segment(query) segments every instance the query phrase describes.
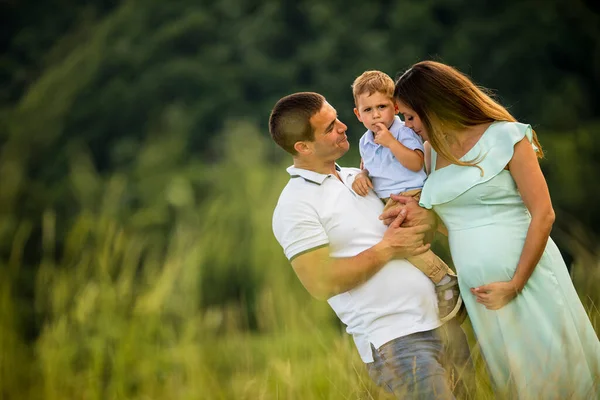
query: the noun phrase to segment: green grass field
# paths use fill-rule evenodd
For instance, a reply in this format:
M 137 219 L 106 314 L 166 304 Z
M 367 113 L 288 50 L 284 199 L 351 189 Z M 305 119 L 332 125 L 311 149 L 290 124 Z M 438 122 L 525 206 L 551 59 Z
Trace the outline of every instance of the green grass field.
M 14 221 L 6 247 L 10 256 L 0 261 L 0 399 L 92 399 L 389 399 L 370 380 L 349 336 L 345 333 L 327 304 L 312 299 L 299 283 L 271 232 L 271 214 L 279 193 L 287 179 L 283 166 L 277 168 L 260 161 L 266 156 L 260 144 L 250 143 L 240 151 L 228 151 L 224 162 L 209 168 L 200 165 L 155 177 L 149 185 L 134 176 L 118 175 L 77 180 L 77 173 L 85 173 L 85 164 L 75 164 L 73 183 L 82 199 L 72 221 L 60 221 L 50 209 L 41 217 L 43 260 L 36 266 L 24 265 L 24 246 L 36 221 Z M 573 267 L 573 280 L 596 329 L 600 330 L 599 294 L 600 272 L 596 253 L 583 245 L 579 237 L 571 239 L 578 261 Z M 143 207 L 131 211 L 120 206 L 129 192 L 149 193 Z M 478 358 L 480 376 L 472 395 L 478 399 L 492 398 Z M 31 279 L 32 293 L 24 298 L 20 291 L 24 279 Z M 198 175 L 209 190 L 198 194 L 192 189 Z M 37 335 L 28 338 L 26 321 L 36 321 Z

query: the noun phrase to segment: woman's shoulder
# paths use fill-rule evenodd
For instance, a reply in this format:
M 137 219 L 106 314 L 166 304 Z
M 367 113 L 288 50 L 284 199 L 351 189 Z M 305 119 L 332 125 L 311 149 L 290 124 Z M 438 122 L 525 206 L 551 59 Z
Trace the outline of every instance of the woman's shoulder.
M 504 171 L 514 154 L 514 145 L 526 137 L 531 141 L 532 137 L 531 127 L 527 124 L 507 121 L 495 121 L 488 127 L 474 147 L 464 156 L 462 161 L 477 160 L 477 166 L 460 166 L 456 164 L 451 164 L 435 171 L 427 180 L 421 198 L 422 206 L 429 208 L 434 205 L 449 202 L 473 187 L 487 182 Z M 432 165 L 435 169 L 435 155 L 432 151 Z
M 488 142 L 491 144 L 499 142 L 497 141 L 503 142 L 520 141 L 526 136 L 531 143 L 532 140 L 532 130 L 531 125 L 525 123 L 509 121 L 494 121 L 490 126 L 487 131 L 489 139 Z

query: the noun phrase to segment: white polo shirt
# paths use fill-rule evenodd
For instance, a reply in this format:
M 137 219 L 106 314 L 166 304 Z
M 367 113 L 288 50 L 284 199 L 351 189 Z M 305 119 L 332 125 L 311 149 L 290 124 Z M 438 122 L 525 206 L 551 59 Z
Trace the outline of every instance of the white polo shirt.
M 351 188 L 355 176 L 360 170 L 353 168 L 337 168 L 343 183 L 333 175 L 325 175 L 291 166 L 287 170 L 292 177 L 281 194 L 273 216 L 273 230 L 289 261 L 300 255 L 324 246 L 329 246 L 330 256 L 337 258 L 352 257 L 373 246 L 381 240 L 387 228 L 378 217 L 383 211 L 383 203 L 371 190 L 365 198 L 358 195 Z M 414 333 L 435 329 L 441 325 L 438 317 L 437 300 L 432 281 L 406 260 L 392 260 L 366 282 L 348 291 L 329 298 L 328 303 L 347 327 L 347 332 L 352 335 L 361 357 L 365 363 L 372 362 L 371 343 L 377 348 L 393 339 Z

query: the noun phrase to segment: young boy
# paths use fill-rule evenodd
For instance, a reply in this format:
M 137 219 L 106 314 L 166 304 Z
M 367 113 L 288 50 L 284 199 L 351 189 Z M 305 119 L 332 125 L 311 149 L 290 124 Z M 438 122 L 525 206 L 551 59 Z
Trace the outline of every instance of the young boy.
M 354 113 L 367 130 L 360 140 L 359 145 L 362 172 L 356 176 L 352 188 L 358 194 L 365 197 L 370 189 L 386 204 L 385 210 L 395 203 L 390 197 L 391 193 L 413 197 L 418 201 L 426 176 L 424 169 L 424 149 L 422 141 L 417 134 L 405 126 L 398 116 L 398 108 L 393 96 L 395 82 L 386 74 L 379 71 L 367 71 L 355 79 L 352 87 L 355 104 Z M 458 312 L 462 304 L 455 275 L 445 263 L 430 250 L 419 256 L 407 259 L 432 280 L 436 285 L 440 318 L 444 323 L 454 317 Z

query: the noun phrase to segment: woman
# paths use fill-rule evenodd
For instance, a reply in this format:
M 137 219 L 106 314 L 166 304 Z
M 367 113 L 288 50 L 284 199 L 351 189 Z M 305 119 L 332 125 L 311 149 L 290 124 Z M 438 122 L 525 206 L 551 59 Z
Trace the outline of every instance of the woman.
M 536 135 L 529 125 L 518 123 L 511 114 L 465 76 L 453 68 L 437 62 L 426 61 L 415 64 L 396 81 L 395 95 L 406 124 L 431 145 L 426 147 L 429 176 L 423 189 L 420 204 L 435 211 L 448 230 L 450 247 L 464 301 L 498 394 L 513 398 L 532 399 L 596 399 L 600 394 L 600 343 L 574 288 L 557 247 L 549 237 L 554 218 L 549 192 L 537 159 L 544 156 Z

